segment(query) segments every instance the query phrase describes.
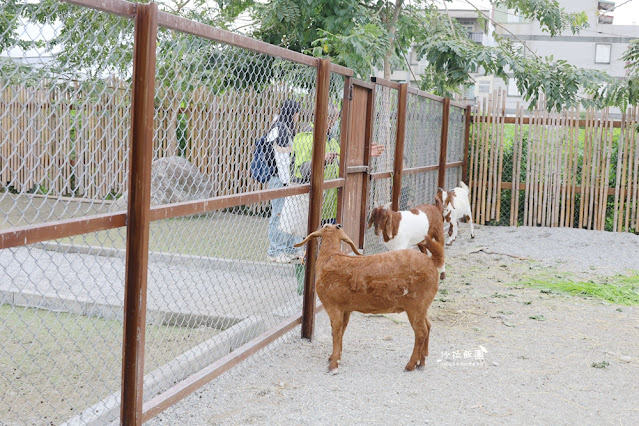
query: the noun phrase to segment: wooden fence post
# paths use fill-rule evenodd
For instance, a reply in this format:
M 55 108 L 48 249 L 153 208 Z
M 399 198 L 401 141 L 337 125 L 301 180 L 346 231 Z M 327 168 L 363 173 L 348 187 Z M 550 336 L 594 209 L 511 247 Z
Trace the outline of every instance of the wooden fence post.
M 321 221 L 324 173 L 325 151 L 327 132 L 328 107 L 330 84 L 330 59 L 320 59 L 317 72 L 316 99 L 313 138 L 313 147 L 311 165 L 310 199 L 309 210 L 308 234 L 318 229 Z M 302 318 L 302 337 L 312 341 L 315 315 L 315 279 L 314 272 L 318 245 L 316 240 L 312 240 L 307 245 L 305 284 Z
M 444 98 L 442 106 L 442 127 L 441 136 L 440 153 L 438 175 L 438 188 L 444 188 L 445 184 L 446 171 L 447 153 L 448 134 L 449 124 L 450 98 Z
M 144 358 L 148 259 L 149 226 L 150 216 L 152 148 L 154 119 L 154 101 L 156 46 L 158 11 L 157 3 L 137 4 L 135 23 L 132 100 L 132 130 L 130 146 L 130 164 L 127 224 L 126 267 L 124 305 L 124 323 L 122 377 L 121 423 L 127 425 L 138 425 L 142 424 Z
M 401 189 L 403 166 L 403 161 L 405 141 L 405 134 L 407 110 L 407 99 L 408 83 L 403 83 L 399 85 L 397 122 L 396 133 L 395 155 L 394 164 L 392 198 L 392 209 L 395 211 L 399 211 L 399 201 L 401 193 Z
M 471 114 L 472 106 L 468 104 L 466 108 L 465 121 L 464 148 L 464 153 L 462 171 L 462 181 L 466 183 L 470 188 L 470 183 L 468 180 L 468 162 L 470 139 L 470 125 L 472 117 Z

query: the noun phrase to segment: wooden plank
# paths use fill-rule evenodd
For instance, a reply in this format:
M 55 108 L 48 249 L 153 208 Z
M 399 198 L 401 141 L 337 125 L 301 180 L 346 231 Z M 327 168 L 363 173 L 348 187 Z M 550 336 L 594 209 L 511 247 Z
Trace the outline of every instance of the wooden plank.
M 465 109 L 464 137 L 463 161 L 462 174 L 462 180 L 470 185 L 468 173 L 469 169 L 469 160 L 470 138 L 470 131 L 471 113 L 472 105 L 467 105 Z
M 371 165 L 371 156 L 370 150 L 374 129 L 375 106 L 376 92 L 376 85 L 373 84 L 367 97 L 366 110 L 364 142 L 364 165 L 370 169 Z M 367 215 L 367 211 L 369 203 L 370 187 L 371 176 L 369 173 L 368 176 L 364 176 L 362 186 L 360 213 L 360 231 L 359 248 L 363 249 L 365 240 L 365 230 Z
M 217 28 L 181 17 L 165 12 L 160 12 L 158 18 L 158 24 L 162 27 L 193 35 L 215 41 L 225 44 L 284 59 L 294 62 L 314 67 L 318 66 L 319 59 L 306 55 L 278 46 L 277 46 L 235 33 Z
M 503 158 L 505 139 L 505 134 L 503 118 L 505 115 L 505 106 L 506 102 L 505 93 L 502 99 L 501 115 L 502 119 L 500 121 L 499 126 L 500 128 L 499 133 L 498 156 L 498 171 L 496 179 L 495 190 L 495 195 L 497 200 L 496 207 L 496 221 L 499 222 L 500 220 L 501 202 L 501 197 L 502 193 L 497 183 L 502 181 L 503 173 Z M 512 193 L 511 195 L 511 203 L 512 201 Z
M 485 129 L 482 164 L 480 182 L 481 184 L 479 196 L 481 200 L 480 215 L 480 219 L 479 223 L 483 225 L 486 221 L 487 187 L 487 178 L 490 138 L 490 125 L 486 124 Z M 487 107 L 485 110 L 486 112 L 486 117 L 492 117 L 492 107 L 493 101 L 490 95 L 486 103 Z
M 608 197 L 606 193 L 610 179 L 610 170 L 612 158 L 613 142 L 613 132 L 612 121 L 608 114 L 607 121 L 607 136 L 605 166 L 603 170 L 603 177 L 601 193 L 600 222 L 600 230 L 605 230 L 608 204 Z
M 588 127 L 592 127 L 592 123 L 588 123 L 588 119 L 581 119 L 576 121 L 579 128 L 583 128 Z M 504 118 L 504 124 L 516 124 L 517 116 L 508 116 Z M 622 124 L 621 120 L 612 121 L 613 128 L 621 128 Z M 531 123 L 533 117 L 524 117 L 522 124 L 526 125 Z M 493 119 L 489 119 L 488 122 L 490 123 Z
M 494 92 L 493 94 L 492 101 L 489 107 L 490 111 L 489 116 L 493 119 L 490 126 L 490 137 L 486 142 L 490 144 L 487 154 L 487 175 L 486 202 L 485 219 L 488 223 L 493 218 L 492 211 L 493 193 L 493 189 L 495 182 L 495 150 L 498 143 L 497 138 L 497 129 L 498 121 L 496 118 L 498 114 L 497 108 L 498 108 L 501 92 L 498 92 L 496 96 Z
M 313 145 L 311 165 L 310 199 L 308 229 L 308 235 L 320 227 L 322 202 L 323 198 L 322 185 L 324 178 L 325 141 L 327 132 L 328 118 L 328 109 L 330 85 L 330 59 L 321 59 L 317 70 L 315 116 L 313 134 Z M 317 241 L 313 240 L 307 244 L 307 257 L 304 292 L 302 323 L 302 337 L 311 340 L 313 336 L 315 315 L 315 265 L 317 253 Z
M 480 191 L 481 179 L 480 173 L 481 169 L 480 163 L 482 158 L 481 155 L 483 143 L 484 110 L 481 103 L 476 106 L 475 115 L 478 119 L 473 126 L 474 140 L 472 148 L 474 150 L 472 155 L 473 159 L 473 173 L 471 178 L 472 182 L 471 188 L 472 192 L 472 197 L 471 201 L 474 218 L 474 223 L 481 223 L 480 218 L 480 208 L 481 200 L 479 196 Z M 485 105 L 486 100 L 484 97 L 483 105 Z
M 624 191 L 625 187 L 625 175 L 624 164 L 626 157 L 626 141 L 625 128 L 622 127 L 619 137 L 617 155 L 615 181 L 615 191 L 613 209 L 613 232 L 619 232 L 623 221 L 623 200 L 625 195 Z M 622 111 L 622 122 L 626 122 L 626 111 Z
M 135 20 L 133 71 L 132 126 L 130 157 L 130 180 L 127 222 L 127 238 L 125 284 L 122 364 L 121 423 L 131 425 L 142 425 L 145 338 L 146 322 L 146 307 L 151 189 L 151 168 L 153 153 L 154 98 L 158 7 L 155 3 L 138 5 Z
M 432 171 L 436 171 L 439 169 L 439 165 L 432 165 L 428 166 L 418 167 L 403 169 L 403 176 L 424 173 Z M 458 162 L 456 163 L 452 163 L 446 164 L 446 168 L 454 167 L 458 167 L 462 162 Z
M 30 244 L 78 235 L 123 227 L 126 223 L 126 216 L 124 212 L 121 213 L 114 213 L 62 220 L 11 228 L 0 231 L 0 249 L 23 246 Z
M 580 128 L 576 125 L 580 115 L 580 109 L 578 104 L 574 114 L 574 117 L 572 125 L 572 135 L 571 140 L 573 152 L 573 161 L 571 185 L 571 198 L 570 221 L 568 226 L 574 227 L 576 208 L 576 190 L 577 178 L 579 174 L 579 164 L 580 142 L 579 138 Z
M 445 98 L 442 104 L 442 124 L 441 131 L 440 154 L 439 160 L 438 183 L 438 187 L 443 188 L 445 187 L 446 168 L 447 157 L 448 135 L 450 116 L 450 98 Z
M 145 404 L 141 421 L 146 422 L 202 387 L 225 372 L 236 366 L 293 329 L 301 323 L 301 315 L 296 314 L 232 352 L 184 380 L 176 384 L 171 388 L 156 396 Z M 316 312 L 322 311 L 321 305 L 316 308 Z
M 586 183 L 586 177 L 588 164 L 590 139 L 589 132 L 590 134 L 590 127 L 588 124 L 584 130 L 584 139 L 583 156 L 581 172 L 581 184 L 585 189 Z M 578 226 L 581 230 L 586 224 L 585 215 L 587 210 L 586 205 L 585 191 L 580 195 L 579 220 Z M 589 124 L 590 111 L 587 108 L 585 112 L 587 118 L 586 122 Z
M 137 4 L 122 0 L 98 0 L 100 1 L 92 0 L 60 0 L 66 3 L 94 9 L 125 17 L 134 18 Z
M 395 82 L 378 77 L 371 77 L 371 82 L 372 82 L 379 85 L 393 89 L 398 90 L 400 89 L 400 83 Z
M 639 138 L 636 131 L 631 131 L 630 143 L 634 150 L 634 165 L 632 175 L 632 206 L 630 212 L 630 217 L 629 226 L 636 229 L 639 224 L 639 211 L 636 207 L 639 202 Z M 631 108 L 632 113 L 631 120 L 629 125 L 633 130 L 639 121 L 639 116 L 637 113 L 638 108 L 635 106 Z
M 513 189 L 513 183 L 511 182 L 502 182 L 499 184 L 501 189 Z M 614 187 L 610 187 L 605 191 L 607 196 L 608 195 L 614 195 L 615 189 Z M 580 186 L 576 186 L 575 189 L 575 193 L 579 193 L 580 194 L 585 189 Z M 518 186 L 520 191 L 521 190 L 525 190 L 526 186 L 526 183 L 522 182 L 520 182 Z M 536 185 L 530 185 L 533 186 L 541 186 L 538 184 Z

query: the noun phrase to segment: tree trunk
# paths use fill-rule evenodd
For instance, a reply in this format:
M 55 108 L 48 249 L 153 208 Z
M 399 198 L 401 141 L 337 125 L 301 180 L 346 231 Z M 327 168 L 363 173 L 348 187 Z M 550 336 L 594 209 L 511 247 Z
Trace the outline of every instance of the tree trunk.
M 396 0 L 395 7 L 388 31 L 389 35 L 389 47 L 384 58 L 383 77 L 385 79 L 390 79 L 391 73 L 391 69 L 390 64 L 394 49 L 395 49 L 395 38 L 398 20 L 401 10 L 403 4 L 403 0 Z

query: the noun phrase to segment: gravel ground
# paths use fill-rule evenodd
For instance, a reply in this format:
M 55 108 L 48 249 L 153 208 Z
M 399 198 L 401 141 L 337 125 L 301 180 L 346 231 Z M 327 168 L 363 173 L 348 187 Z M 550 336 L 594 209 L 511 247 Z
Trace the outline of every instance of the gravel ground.
M 433 324 L 426 369 L 407 373 L 402 370 L 412 351 L 413 334 L 404 314 L 382 315 L 354 314 L 344 338 L 344 350 L 338 375 L 325 373 L 331 346 L 330 324 L 324 311 L 317 315 L 315 336 L 312 342 L 297 339 L 297 330 L 264 353 L 235 368 L 156 417 L 148 424 L 351 424 L 468 423 L 639 424 L 639 307 L 631 307 L 511 285 L 523 278 L 567 273 L 596 282 L 605 276 L 639 270 L 639 236 L 571 229 L 477 227 L 477 238 L 470 241 L 467 227 L 462 226 L 458 239 L 447 252 L 447 278 L 440 286 L 440 291 L 429 313 Z

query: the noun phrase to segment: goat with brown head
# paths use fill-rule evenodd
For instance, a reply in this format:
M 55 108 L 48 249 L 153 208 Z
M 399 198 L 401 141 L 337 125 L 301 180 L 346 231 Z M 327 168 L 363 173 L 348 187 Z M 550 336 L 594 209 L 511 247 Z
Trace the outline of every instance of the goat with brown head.
M 386 252 L 369 256 L 353 256 L 344 254 L 341 250 L 341 242 L 347 242 L 355 254 L 360 254 L 355 245 L 339 225 L 323 225 L 325 226 L 307 236 L 297 247 L 317 238 L 322 239 L 315 269 L 315 285 L 317 294 L 330 319 L 333 337 L 333 351 L 329 359 L 329 371 L 336 373 L 342 350 L 342 339 L 352 311 L 367 313 L 397 313 L 406 311 L 415 333 L 415 347 L 405 370 L 412 370 L 418 365 L 423 367 L 428 350 L 430 326 L 427 316 L 427 311 L 438 289 L 438 272 L 433 261 L 443 262 L 443 246 L 427 237 L 424 241 L 425 247 L 433 253 L 432 259 L 416 250 L 403 250 Z

